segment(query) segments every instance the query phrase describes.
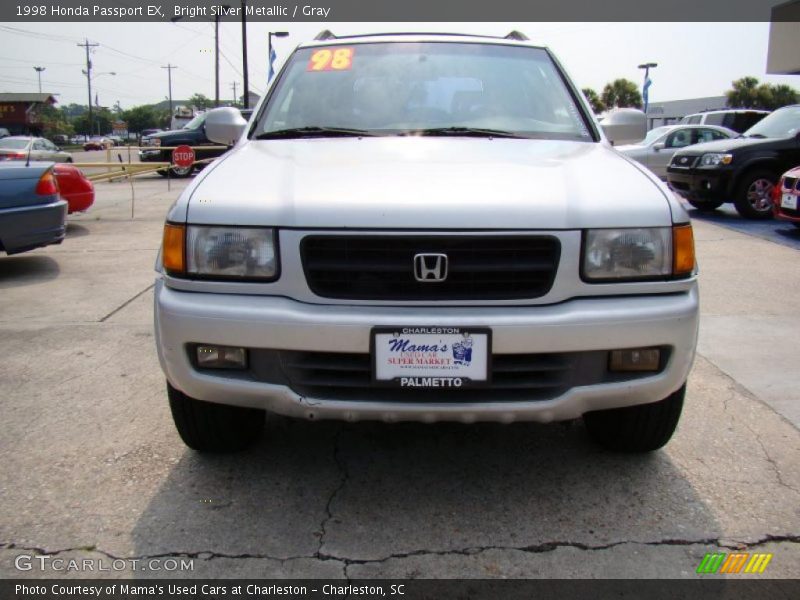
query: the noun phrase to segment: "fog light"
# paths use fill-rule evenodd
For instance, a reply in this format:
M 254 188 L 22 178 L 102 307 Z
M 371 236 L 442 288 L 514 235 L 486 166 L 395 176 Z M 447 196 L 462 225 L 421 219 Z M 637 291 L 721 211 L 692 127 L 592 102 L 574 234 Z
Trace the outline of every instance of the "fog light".
M 202 368 L 219 369 L 242 369 L 246 368 L 246 349 L 238 347 L 199 345 L 196 349 L 196 354 L 198 367 Z
M 656 348 L 637 348 L 639 349 L 615 350 L 611 352 L 610 357 L 609 370 L 614 371 L 658 371 L 660 363 L 660 350 Z

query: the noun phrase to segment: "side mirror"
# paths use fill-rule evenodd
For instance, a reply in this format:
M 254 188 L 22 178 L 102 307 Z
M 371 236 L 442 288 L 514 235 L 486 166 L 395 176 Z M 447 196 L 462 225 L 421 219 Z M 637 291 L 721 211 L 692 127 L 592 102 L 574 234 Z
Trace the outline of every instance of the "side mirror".
M 205 132 L 208 139 L 221 145 L 234 145 L 247 126 L 247 122 L 241 115 L 238 109 L 230 107 L 223 107 L 208 111 L 205 121 Z
M 661 142 L 660 142 L 653 145 L 653 150 L 656 152 L 658 152 L 664 149 L 665 147 L 665 143 Z

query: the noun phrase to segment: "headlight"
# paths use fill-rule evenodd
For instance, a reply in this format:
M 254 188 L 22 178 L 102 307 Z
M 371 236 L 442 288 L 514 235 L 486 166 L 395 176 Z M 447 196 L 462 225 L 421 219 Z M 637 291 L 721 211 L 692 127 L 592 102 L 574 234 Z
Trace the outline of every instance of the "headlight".
M 586 231 L 585 238 L 582 274 L 585 279 L 594 281 L 603 280 L 630 280 L 666 277 L 672 274 L 673 261 L 672 256 L 672 227 L 656 228 L 604 229 Z
M 721 153 L 709 153 L 702 155 L 699 166 L 708 167 L 722 165 L 727 165 L 731 163 L 733 159 L 733 155 Z
M 278 274 L 278 262 L 275 230 L 267 228 L 253 228 L 206 226 L 188 226 L 186 232 L 186 273 L 190 276 L 194 275 L 208 278 L 235 279 L 274 280 Z

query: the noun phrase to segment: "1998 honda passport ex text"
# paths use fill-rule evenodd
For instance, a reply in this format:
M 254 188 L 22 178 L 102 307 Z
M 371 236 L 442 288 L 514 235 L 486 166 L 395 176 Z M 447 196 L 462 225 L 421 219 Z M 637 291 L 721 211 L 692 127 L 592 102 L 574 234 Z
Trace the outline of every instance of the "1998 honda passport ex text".
M 654 450 L 669 441 L 678 421 L 695 348 L 698 323 L 698 296 L 692 231 L 687 214 L 664 185 L 646 169 L 618 154 L 604 139 L 583 97 L 551 53 L 515 33 L 501 39 L 450 35 L 389 35 L 337 38 L 327 33 L 297 48 L 247 125 L 235 109 L 211 111 L 205 125 L 208 138 L 234 148 L 198 176 L 168 212 L 155 291 L 156 340 L 175 423 L 185 443 L 198 450 L 229 450 L 245 446 L 262 431 L 265 411 L 309 419 L 447 421 L 553 421 L 584 417 L 590 435 L 607 447 L 635 451 Z

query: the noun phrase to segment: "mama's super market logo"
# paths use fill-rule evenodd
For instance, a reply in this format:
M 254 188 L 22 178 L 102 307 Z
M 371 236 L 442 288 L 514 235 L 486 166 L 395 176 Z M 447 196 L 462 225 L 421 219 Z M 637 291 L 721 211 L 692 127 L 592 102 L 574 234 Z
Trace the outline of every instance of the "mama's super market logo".
M 695 573 L 702 574 L 741 574 L 745 573 L 754 574 L 758 574 L 763 573 L 774 555 L 770 553 L 706 553 Z

